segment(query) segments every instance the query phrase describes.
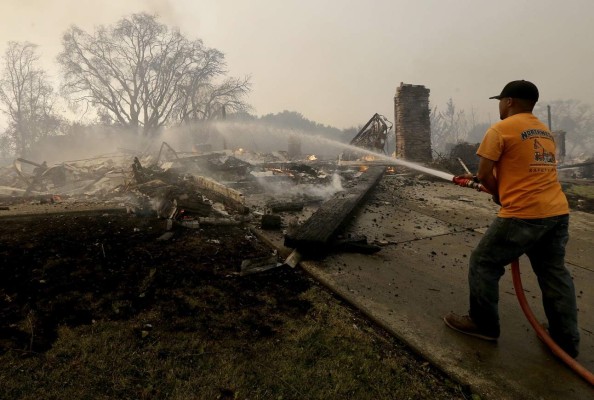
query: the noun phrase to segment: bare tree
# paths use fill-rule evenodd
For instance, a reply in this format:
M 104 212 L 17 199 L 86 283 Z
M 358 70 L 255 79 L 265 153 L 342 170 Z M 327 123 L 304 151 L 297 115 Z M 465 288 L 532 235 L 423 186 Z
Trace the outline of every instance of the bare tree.
M 478 121 L 477 116 L 475 109 L 471 107 L 470 114 L 468 121 L 466 140 L 469 143 L 480 143 L 484 137 L 485 133 L 492 124 L 490 122 L 482 121 Z
M 446 105 L 446 110 L 442 112 L 438 111 L 436 106 L 430 113 L 431 133 L 432 147 L 439 152 L 444 152 L 448 144 L 455 144 L 461 142 L 467 137 L 468 131 L 468 122 L 466 118 L 464 110 L 457 110 L 451 97 Z
M 221 115 L 222 112 L 248 112 L 250 108 L 243 99 L 249 93 L 250 87 L 250 77 L 244 78 L 228 78 L 218 85 L 206 84 L 192 84 L 183 90 L 187 94 L 183 102 L 182 101 L 177 109 L 176 118 L 181 122 L 189 122 L 199 120 L 210 120 Z
M 0 76 L 0 108 L 7 117 L 8 121 L 8 128 L 6 132 L 8 139 L 3 141 L 3 146 L 12 146 L 15 152 L 22 155 L 26 154 L 31 145 L 41 138 L 58 132 L 62 121 L 53 111 L 55 100 L 53 89 L 44 70 L 40 69 L 37 64 L 39 60 L 36 50 L 37 46 L 31 43 L 9 42 L 3 61 L 3 70 Z
M 157 22 L 156 17 L 141 12 L 122 19 L 113 27 L 100 26 L 92 36 L 74 25 L 63 35 L 63 50 L 58 58 L 63 70 L 65 81 L 61 89 L 76 103 L 85 103 L 96 108 L 102 119 L 137 129 L 148 135 L 154 133 L 162 126 L 194 119 L 209 119 L 217 107 L 227 106 L 231 110 L 248 108 L 242 98 L 249 90 L 249 77 L 243 80 L 230 78 L 217 85 L 214 79 L 225 75 L 224 55 L 219 50 L 206 48 L 201 40 L 189 41 L 178 31 Z

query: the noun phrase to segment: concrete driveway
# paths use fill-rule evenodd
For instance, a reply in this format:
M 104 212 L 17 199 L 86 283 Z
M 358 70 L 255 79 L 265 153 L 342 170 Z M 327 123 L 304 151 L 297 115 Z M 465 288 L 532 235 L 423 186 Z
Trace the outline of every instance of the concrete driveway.
M 366 235 L 369 241 L 381 245 L 383 250 L 373 255 L 345 253 L 330 255 L 321 262 L 303 261 L 300 265 L 332 290 L 357 307 L 424 357 L 485 399 L 581 399 L 594 398 L 594 389 L 557 359 L 540 343 L 521 310 L 515 295 L 509 267 L 500 284 L 500 312 L 502 335 L 497 343 L 487 342 L 452 331 L 443 324 L 442 317 L 450 311 L 466 314 L 468 293 L 467 282 L 468 258 L 497 211 L 489 196 L 469 189 L 460 188 L 446 182 L 426 181 L 403 175 L 385 175 L 345 231 Z M 570 234 L 566 262 L 574 277 L 578 299 L 580 331 L 582 336 L 581 353 L 577 360 L 590 371 L 594 371 L 594 247 L 594 215 L 575 211 L 571 213 Z M 545 321 L 538 285 L 526 258 L 520 260 L 524 288 L 532 310 L 540 320 Z M 280 248 L 283 242 L 282 233 L 265 232 L 266 236 Z

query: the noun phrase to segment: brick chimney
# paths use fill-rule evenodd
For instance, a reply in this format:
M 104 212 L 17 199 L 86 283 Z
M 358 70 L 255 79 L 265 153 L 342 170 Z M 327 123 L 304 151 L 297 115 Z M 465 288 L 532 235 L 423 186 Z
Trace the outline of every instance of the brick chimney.
M 402 84 L 396 90 L 396 94 L 394 98 L 395 120 L 396 150 L 396 157 L 411 161 L 423 163 L 428 163 L 432 161 L 431 142 L 429 98 L 429 90 L 422 85 Z

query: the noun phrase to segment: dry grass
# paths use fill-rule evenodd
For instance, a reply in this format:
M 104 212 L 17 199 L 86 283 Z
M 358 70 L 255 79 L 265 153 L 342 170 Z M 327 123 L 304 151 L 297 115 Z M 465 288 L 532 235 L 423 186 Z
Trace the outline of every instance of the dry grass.
M 594 186 L 591 182 L 581 183 L 578 180 L 570 182 L 562 182 L 563 188 L 569 202 L 571 209 L 592 213 L 594 212 Z
M 225 340 L 189 329 L 181 332 L 166 326 L 146 326 L 146 321 L 160 320 L 162 316 L 142 314 L 133 321 L 98 321 L 91 325 L 74 328 L 60 327 L 58 339 L 51 350 L 42 355 L 10 351 L 1 357 L 0 378 L 3 399 L 305 399 L 441 399 L 468 398 L 468 393 L 446 379 L 426 363 L 410 355 L 404 347 L 374 327 L 323 289 L 314 285 L 302 294 L 302 300 L 313 305 L 303 317 L 279 319 L 271 331 L 246 333 Z M 258 299 L 274 307 L 275 298 L 263 296 Z M 251 312 L 247 311 L 237 319 L 249 319 Z
M 579 185 L 575 184 L 570 186 L 567 190 L 568 192 L 579 196 L 588 199 L 594 200 L 594 185 Z

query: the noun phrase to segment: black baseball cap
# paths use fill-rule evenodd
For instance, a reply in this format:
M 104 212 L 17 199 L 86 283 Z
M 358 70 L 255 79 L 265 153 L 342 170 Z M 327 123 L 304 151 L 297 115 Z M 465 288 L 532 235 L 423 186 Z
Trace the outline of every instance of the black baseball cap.
M 538 89 L 534 83 L 524 80 L 517 80 L 508 83 L 502 90 L 500 95 L 490 97 L 490 99 L 499 99 L 509 97 L 513 98 L 524 99 L 534 101 L 538 101 L 539 95 Z

